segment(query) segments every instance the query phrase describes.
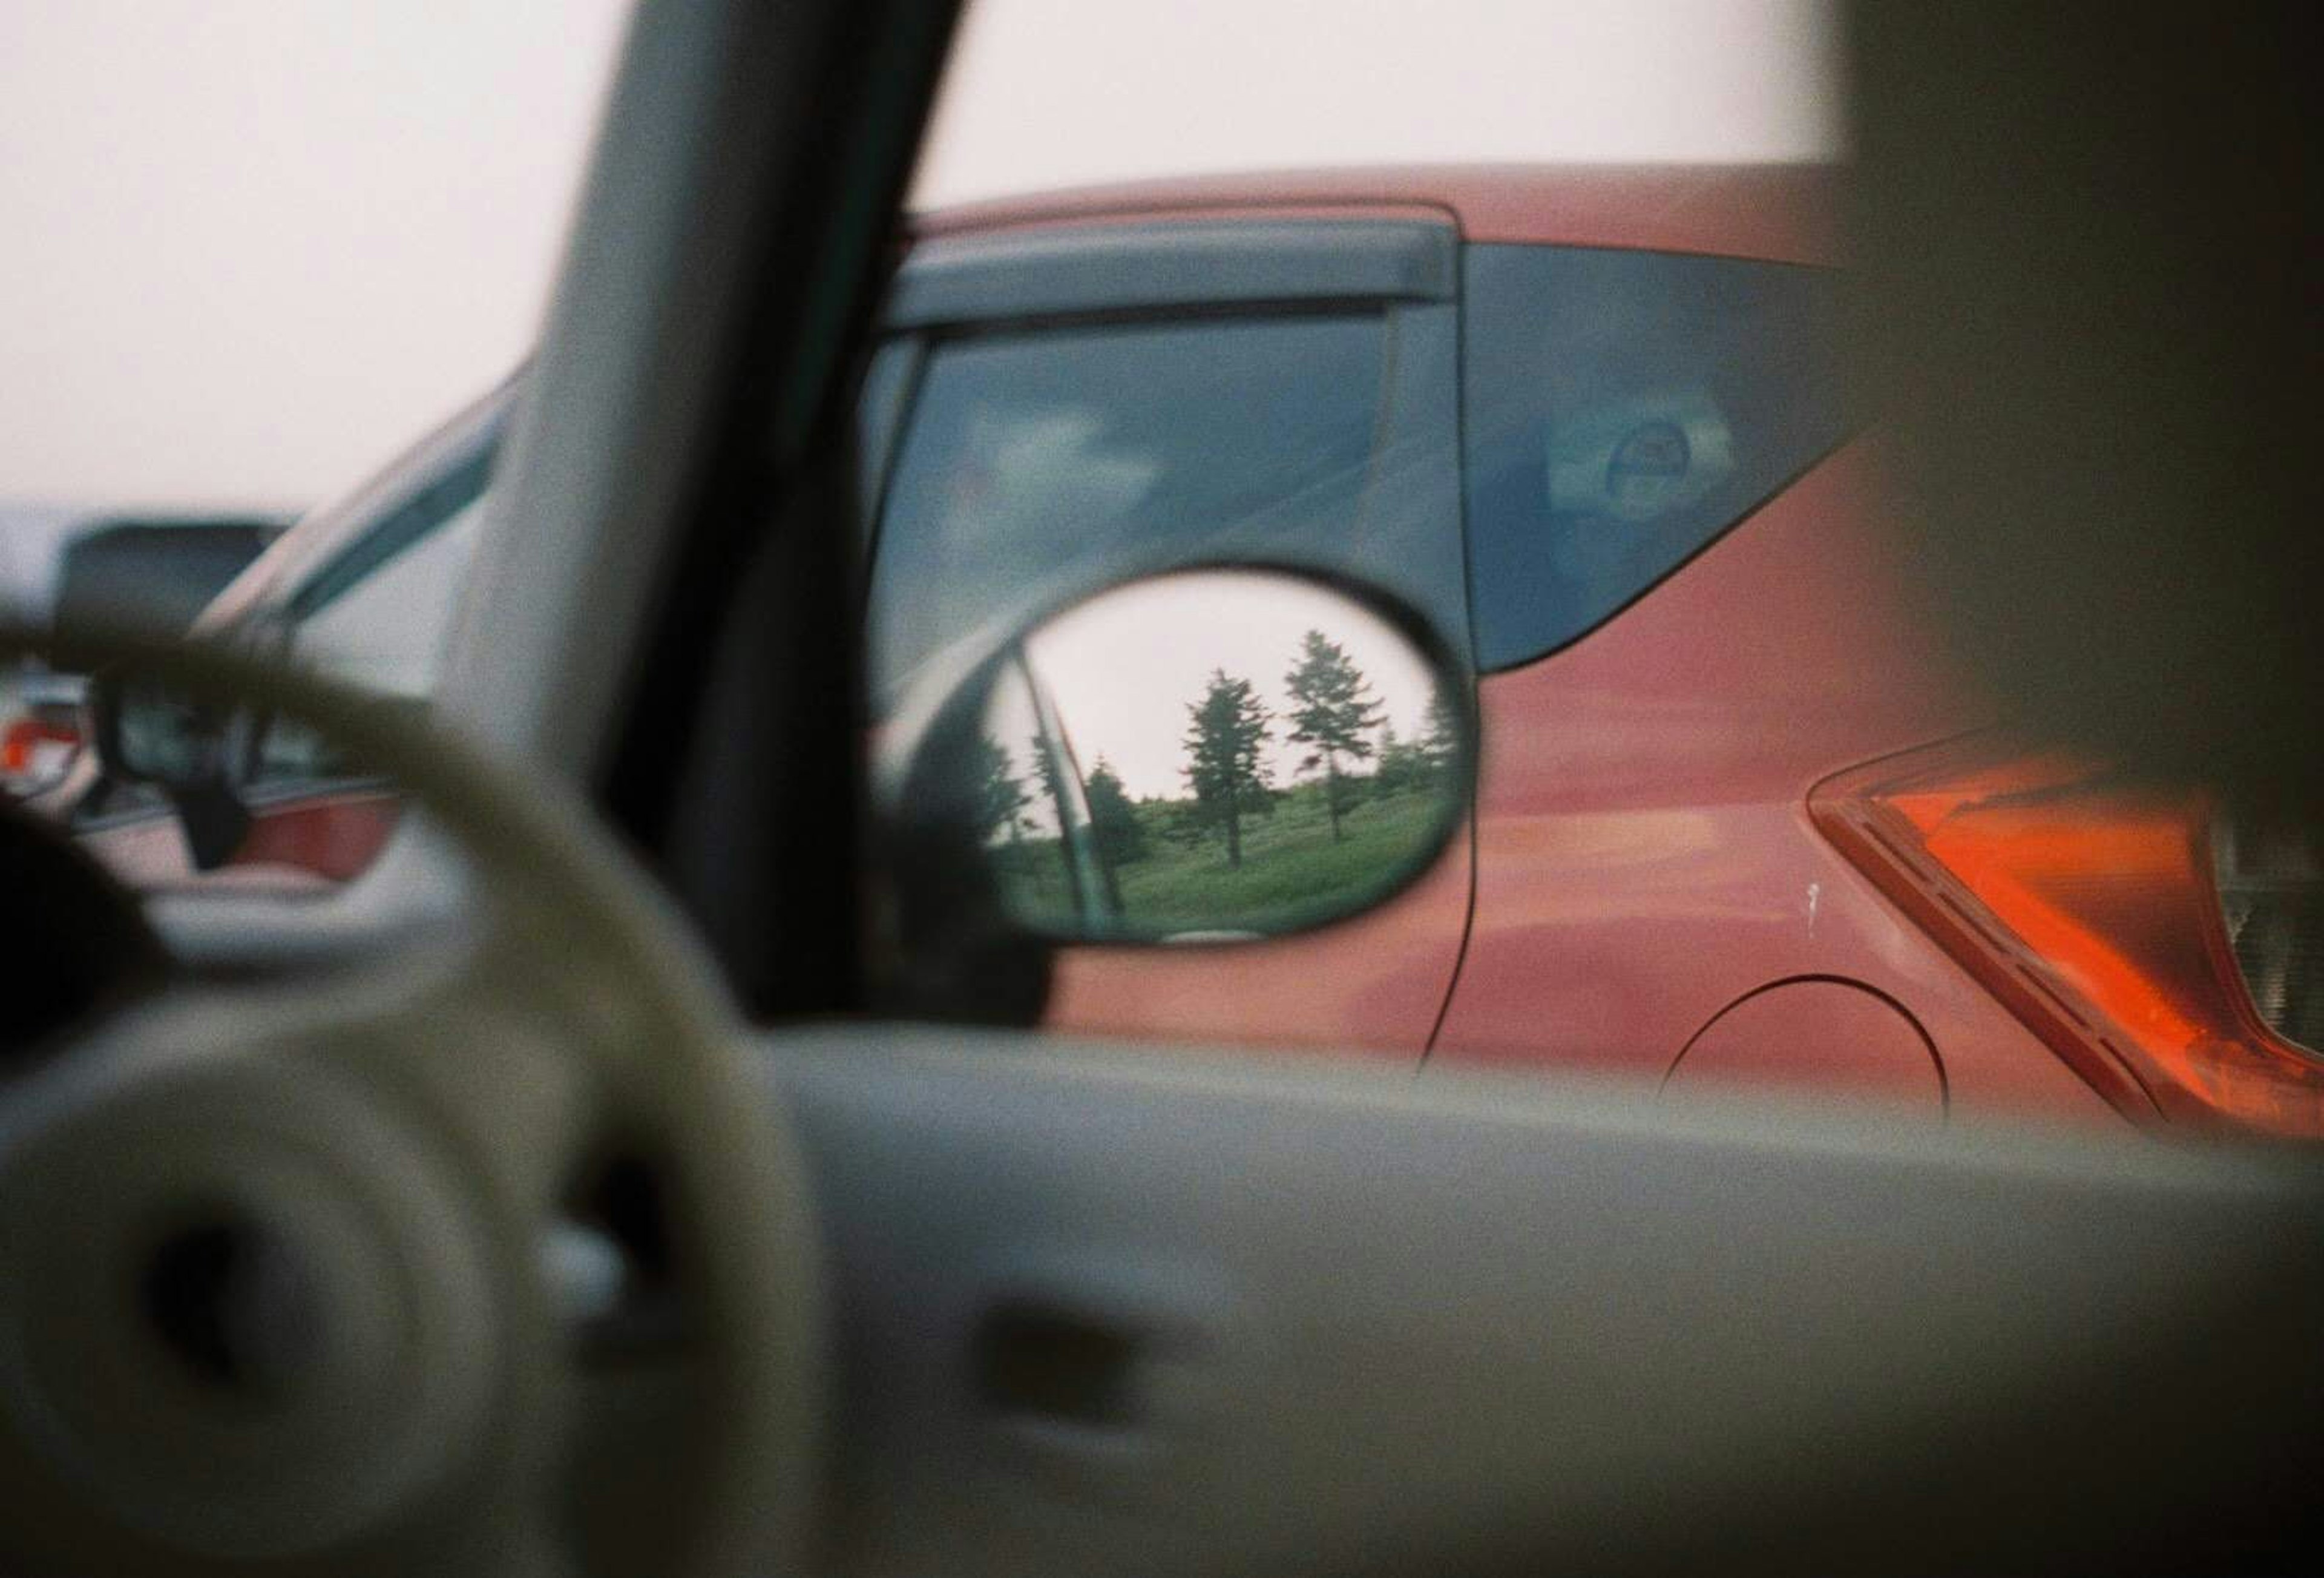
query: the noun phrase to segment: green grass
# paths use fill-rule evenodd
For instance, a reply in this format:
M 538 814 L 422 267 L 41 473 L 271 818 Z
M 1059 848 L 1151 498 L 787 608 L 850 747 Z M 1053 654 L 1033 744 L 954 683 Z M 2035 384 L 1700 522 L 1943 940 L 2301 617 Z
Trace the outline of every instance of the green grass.
M 1205 931 L 1287 932 L 1352 912 L 1379 891 L 1408 877 L 1416 863 L 1435 854 L 1445 810 L 1436 794 L 1418 789 L 1360 801 L 1342 812 L 1342 840 L 1333 842 L 1320 786 L 1305 785 L 1279 798 L 1273 814 L 1245 817 L 1242 832 L 1243 860 L 1240 869 L 1229 864 L 1222 831 L 1208 830 L 1192 844 L 1169 833 L 1184 803 L 1146 800 L 1136 807 L 1147 832 L 1147 854 L 1117 872 L 1126 931 L 1143 937 Z M 994 850 L 1012 909 L 1051 929 L 1073 927 L 1072 900 L 1056 839 L 1029 840 Z

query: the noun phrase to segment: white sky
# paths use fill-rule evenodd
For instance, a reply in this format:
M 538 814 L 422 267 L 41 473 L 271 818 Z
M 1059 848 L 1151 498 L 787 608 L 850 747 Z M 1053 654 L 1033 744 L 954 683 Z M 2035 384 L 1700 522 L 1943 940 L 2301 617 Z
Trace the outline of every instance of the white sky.
M 1831 157 L 1840 147 L 1831 0 L 973 0 L 918 185 L 916 202 L 933 204 L 1079 181 L 1298 165 L 1463 161 L 1775 161 Z
M 627 3 L 614 0 L 9 0 L 0 5 L 0 497 L 131 503 L 307 504 L 345 487 L 513 365 L 532 339 Z
M 0 0 L 0 500 L 201 507 L 308 504 L 339 490 L 513 365 L 534 336 L 627 4 L 616 0 Z M 977 0 L 919 194 L 938 202 L 1084 180 L 1295 163 L 1449 159 L 1785 158 L 1832 153 L 1837 143 L 1824 0 Z

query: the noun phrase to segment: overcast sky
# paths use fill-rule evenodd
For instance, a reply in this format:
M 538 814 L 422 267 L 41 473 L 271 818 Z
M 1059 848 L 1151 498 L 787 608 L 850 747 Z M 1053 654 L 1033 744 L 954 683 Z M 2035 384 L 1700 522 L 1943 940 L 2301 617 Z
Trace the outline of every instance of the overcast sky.
M 1408 743 L 1423 735 L 1434 683 L 1425 661 L 1405 637 L 1342 595 L 1284 576 L 1211 570 L 1148 580 L 1082 604 L 1038 632 L 1028 645 L 1032 666 L 1050 695 L 1085 773 L 1104 757 L 1133 798 L 1183 796 L 1189 705 L 1202 701 L 1213 671 L 1250 681 L 1272 720 L 1263 754 L 1280 788 L 1297 782 L 1296 765 L 1305 749 L 1287 741 L 1286 677 L 1297 661 L 1305 632 L 1315 629 L 1339 645 L 1366 680 L 1382 717 Z M 1005 743 L 1023 764 L 1029 725 L 1018 718 L 1006 732 Z
M 620 0 L 3 0 L 0 9 L 0 496 L 153 503 L 306 503 L 341 488 L 512 365 L 531 340 L 627 5 Z
M 1795 160 L 1831 156 L 1839 147 L 1830 3 L 1806 0 L 974 0 L 921 172 L 918 198 L 936 203 L 1066 182 L 1276 166 L 1484 160 L 1664 161 Z
M 0 499 L 170 506 L 306 505 L 341 489 L 517 362 L 534 335 L 628 4 L 608 0 L 0 0 Z M 1084 180 L 1282 164 L 1443 159 L 1801 158 L 1835 150 L 1825 4 L 1813 0 L 978 0 L 918 189 L 935 202 Z

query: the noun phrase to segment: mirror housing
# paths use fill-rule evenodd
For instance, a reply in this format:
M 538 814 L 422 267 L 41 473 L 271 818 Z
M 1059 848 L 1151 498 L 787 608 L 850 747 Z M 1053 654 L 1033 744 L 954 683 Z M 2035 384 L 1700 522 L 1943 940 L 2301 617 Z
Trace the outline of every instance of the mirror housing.
M 123 518 L 104 521 L 79 533 L 61 549 L 57 572 L 48 660 L 58 669 L 76 670 L 97 666 L 89 652 L 104 651 L 108 636 L 123 632 L 176 632 L 183 630 L 281 534 L 286 522 L 267 516 L 208 519 Z
M 1416 613 L 1382 594 L 1303 569 L 1233 566 L 1176 571 L 1129 582 L 1074 604 L 920 684 L 884 733 L 882 850 L 898 911 L 899 951 L 916 970 L 949 950 L 1029 938 L 1041 944 L 1224 944 L 1296 934 L 1357 915 L 1398 893 L 1436 863 L 1471 808 L 1477 735 L 1469 669 Z

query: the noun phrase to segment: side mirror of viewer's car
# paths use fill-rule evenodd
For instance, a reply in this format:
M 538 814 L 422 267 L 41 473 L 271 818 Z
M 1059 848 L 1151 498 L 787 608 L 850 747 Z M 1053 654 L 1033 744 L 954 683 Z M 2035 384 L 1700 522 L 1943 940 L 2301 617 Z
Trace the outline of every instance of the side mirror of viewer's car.
M 246 710 L 194 698 L 132 665 L 106 669 L 92 680 L 88 701 L 90 737 L 106 775 L 120 781 L 152 784 L 167 795 L 182 821 L 194 865 L 200 870 L 215 869 L 231 857 L 249 831 L 250 818 L 239 792 L 249 746 L 252 720 Z
M 904 709 L 928 721 L 901 731 L 886 783 L 882 843 L 906 927 L 927 945 L 1010 935 L 1042 943 L 1222 943 L 1286 936 L 1351 917 L 1380 904 L 1431 867 L 1462 823 L 1470 804 L 1476 743 L 1467 669 L 1418 615 L 1386 595 L 1297 570 L 1227 567 L 1175 572 L 1122 584 L 1046 618 L 967 662 L 932 706 Z

